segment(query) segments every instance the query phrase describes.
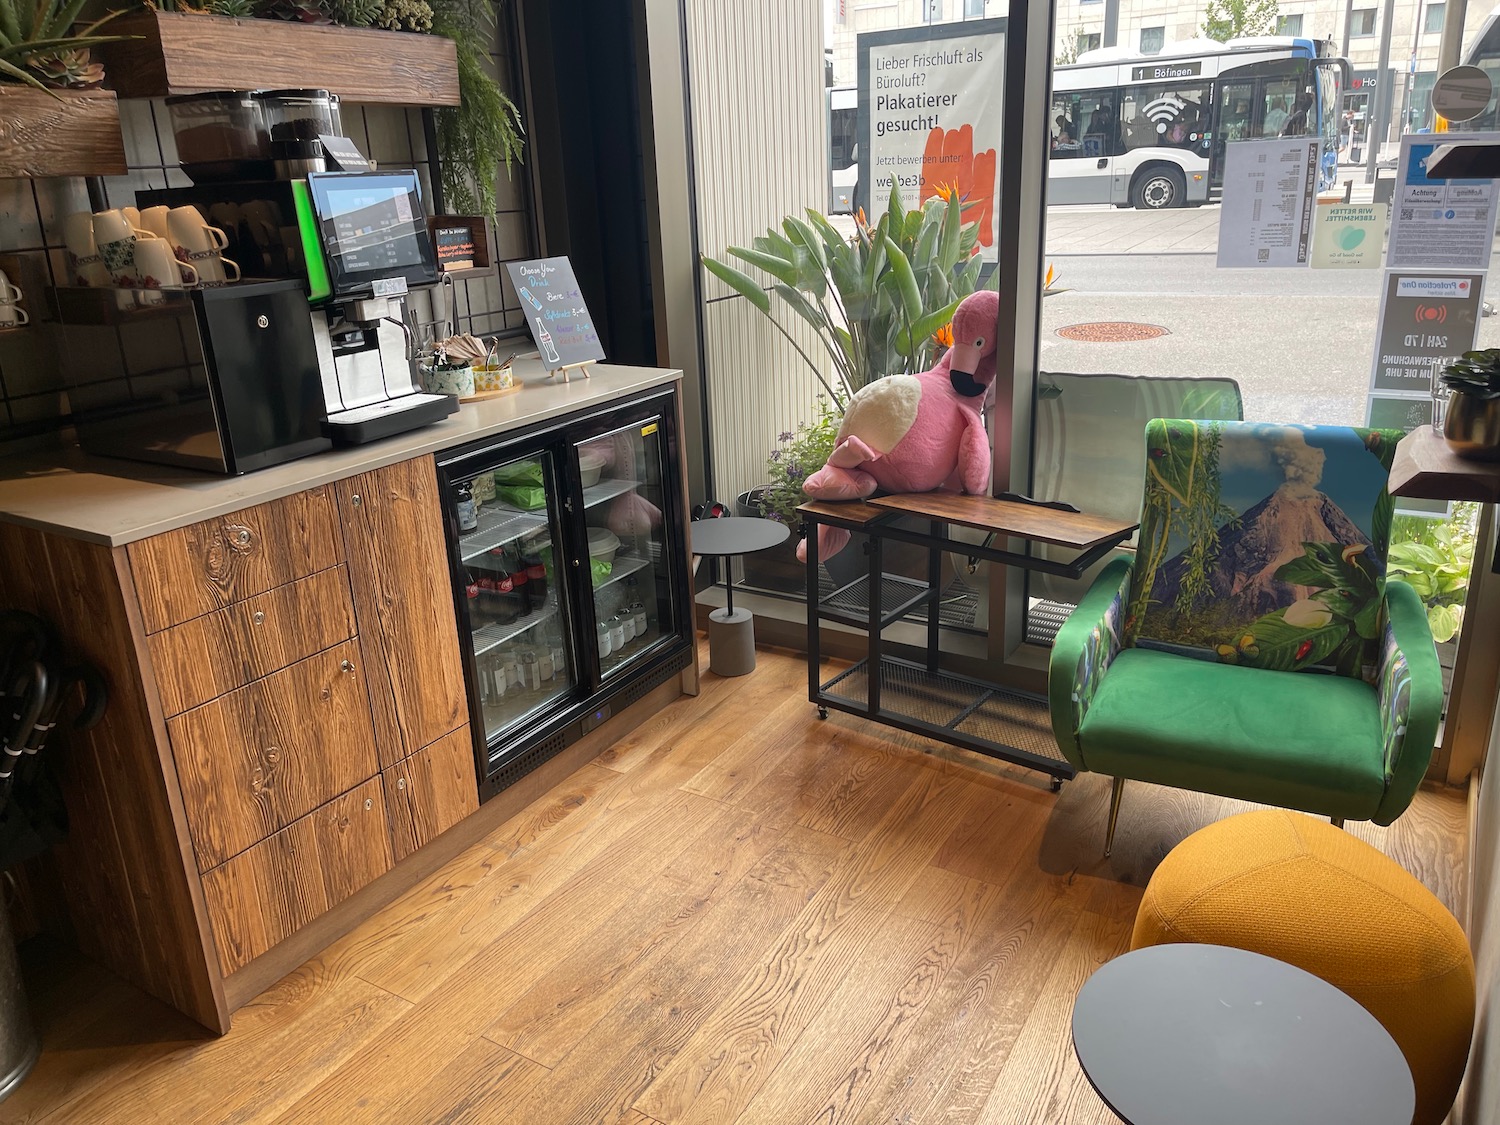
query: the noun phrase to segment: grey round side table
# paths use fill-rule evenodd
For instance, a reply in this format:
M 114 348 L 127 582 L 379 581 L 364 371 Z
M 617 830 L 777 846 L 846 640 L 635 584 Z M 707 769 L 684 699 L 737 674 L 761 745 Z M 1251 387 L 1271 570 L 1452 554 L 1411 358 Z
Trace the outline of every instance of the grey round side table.
M 1376 1019 L 1353 999 L 1304 970 L 1256 953 L 1216 945 L 1168 944 L 1132 951 L 1104 965 L 1089 978 L 1075 999 L 1072 1022 L 1073 1045 L 1085 1075 L 1112 1111 L 1130 1125 L 1268 1125 L 1273 1122 L 1316 1122 L 1320 1125 L 1410 1125 L 1415 1106 L 1412 1076 L 1399 1047 Z
M 694 521 L 689 524 L 690 549 L 693 554 L 723 557 L 726 561 L 727 604 L 725 608 L 711 611 L 709 616 L 710 668 L 714 673 L 725 676 L 746 675 L 755 668 L 753 616 L 748 610 L 733 608 L 733 577 L 728 572 L 728 558 L 776 546 L 788 538 L 790 528 L 777 521 L 754 517 L 728 517 Z

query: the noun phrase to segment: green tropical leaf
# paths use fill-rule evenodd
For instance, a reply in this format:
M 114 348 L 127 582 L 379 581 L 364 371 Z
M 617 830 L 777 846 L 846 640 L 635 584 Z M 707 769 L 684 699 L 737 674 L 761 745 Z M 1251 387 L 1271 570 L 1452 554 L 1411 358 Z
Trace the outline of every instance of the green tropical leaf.
M 702 259 L 704 265 L 711 273 L 753 304 L 763 313 L 770 314 L 770 296 L 756 281 L 734 267 L 705 255 Z
M 941 236 L 938 246 L 937 259 L 945 269 L 951 269 L 959 260 L 963 224 L 960 206 L 956 197 L 949 197 L 944 214 Z
M 956 300 L 932 312 L 921 316 L 913 323 L 909 332 L 904 328 L 898 332 L 895 344 L 896 349 L 902 356 L 910 356 L 919 351 L 926 342 L 941 328 L 951 321 L 960 302 Z
M 1452 639 L 1459 629 L 1461 619 L 1457 610 L 1453 606 L 1442 605 L 1429 607 L 1427 611 L 1428 622 L 1435 642 L 1442 643 Z
M 1325 662 L 1348 636 L 1348 625 L 1336 620 L 1326 625 L 1309 628 L 1290 625 L 1284 619 L 1285 610 L 1278 610 L 1259 619 L 1246 628 L 1237 642 L 1240 663 L 1273 670 L 1288 671 Z
M 809 223 L 797 216 L 788 216 L 784 221 L 783 225 L 788 237 L 793 243 L 802 245 L 809 251 L 818 264 L 820 269 L 826 268 L 827 262 L 826 252 L 821 238 Z
M 796 284 L 798 279 L 798 270 L 794 261 L 784 259 L 755 249 L 730 246 L 728 252 L 746 262 L 763 270 L 785 284 L 792 285 Z
M 827 326 L 827 319 L 822 310 L 807 300 L 800 291 L 786 285 L 778 284 L 773 288 L 799 316 L 820 332 Z
M 888 202 L 886 214 L 897 233 L 904 229 L 905 213 L 901 197 L 899 185 L 893 176 L 890 196 Z
M 908 321 L 914 321 L 922 315 L 922 303 L 921 294 L 910 262 L 897 246 L 887 240 L 886 249 L 896 293 L 899 295 L 901 306 Z

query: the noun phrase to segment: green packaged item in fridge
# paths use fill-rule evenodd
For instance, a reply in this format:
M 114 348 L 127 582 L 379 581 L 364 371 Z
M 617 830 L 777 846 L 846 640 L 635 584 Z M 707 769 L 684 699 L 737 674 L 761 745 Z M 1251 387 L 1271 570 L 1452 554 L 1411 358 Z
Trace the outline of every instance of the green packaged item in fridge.
M 501 499 L 518 508 L 529 511 L 544 508 L 547 502 L 546 489 L 540 485 L 521 485 L 497 484 L 497 494 Z
M 596 587 L 610 576 L 612 572 L 612 563 L 598 558 L 591 558 L 591 571 L 593 583 Z
M 497 485 L 523 485 L 540 486 L 544 485 L 543 465 L 538 461 L 519 461 L 502 465 L 492 472 Z

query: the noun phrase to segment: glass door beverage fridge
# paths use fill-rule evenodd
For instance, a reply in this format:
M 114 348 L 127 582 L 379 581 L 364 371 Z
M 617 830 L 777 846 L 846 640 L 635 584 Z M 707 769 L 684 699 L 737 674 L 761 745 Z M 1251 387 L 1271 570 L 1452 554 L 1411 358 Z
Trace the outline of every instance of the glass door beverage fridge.
M 494 795 L 598 725 L 619 707 L 686 668 L 691 651 L 692 619 L 675 417 L 675 391 L 650 395 L 493 442 L 457 450 L 438 461 L 439 478 L 444 490 L 460 641 L 464 648 L 481 799 Z

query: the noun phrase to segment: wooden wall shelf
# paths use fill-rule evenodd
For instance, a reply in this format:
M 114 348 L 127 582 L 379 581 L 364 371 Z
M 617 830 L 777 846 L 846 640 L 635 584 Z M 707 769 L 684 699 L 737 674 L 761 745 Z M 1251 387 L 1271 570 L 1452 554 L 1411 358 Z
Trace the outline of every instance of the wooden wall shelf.
M 1424 425 L 1407 434 L 1398 445 L 1388 487 L 1392 495 L 1420 498 L 1500 503 L 1500 462 L 1483 462 L 1462 458 L 1453 453 L 1443 438 Z
M 123 175 L 127 170 L 116 93 L 104 90 L 57 90 L 56 95 L 29 87 L 0 85 L 0 178 L 31 178 L 56 176 Z
M 112 22 L 110 33 L 139 36 L 99 47 L 111 85 L 123 97 L 152 97 L 212 90 L 323 87 L 351 102 L 455 107 L 459 102 L 455 44 L 444 36 L 256 19 L 239 20 L 223 17 L 148 10 Z

